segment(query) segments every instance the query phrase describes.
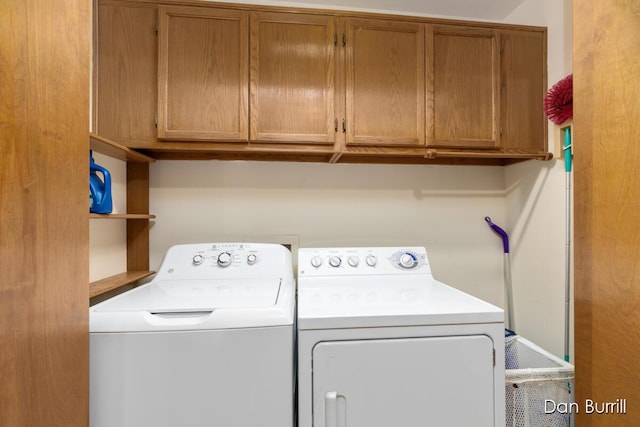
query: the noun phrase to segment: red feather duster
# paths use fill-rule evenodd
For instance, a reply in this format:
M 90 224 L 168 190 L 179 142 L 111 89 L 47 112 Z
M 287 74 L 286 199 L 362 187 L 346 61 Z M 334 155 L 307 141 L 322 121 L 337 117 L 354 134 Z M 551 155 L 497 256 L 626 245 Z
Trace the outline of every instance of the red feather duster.
M 544 111 L 549 120 L 558 125 L 563 123 L 573 117 L 573 75 L 571 74 L 558 82 L 548 91 L 544 99 Z

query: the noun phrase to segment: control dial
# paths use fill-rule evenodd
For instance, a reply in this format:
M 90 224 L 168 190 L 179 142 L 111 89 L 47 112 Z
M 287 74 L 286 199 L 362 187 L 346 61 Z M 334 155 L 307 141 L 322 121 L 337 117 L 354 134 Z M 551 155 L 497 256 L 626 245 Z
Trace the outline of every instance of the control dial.
M 256 263 L 257 261 L 257 255 L 252 253 L 247 256 L 247 264 L 252 265 Z
M 400 255 L 398 261 L 398 265 L 403 268 L 407 269 L 411 269 L 417 266 L 418 262 L 417 256 L 409 252 L 405 252 Z
M 192 263 L 195 265 L 201 265 L 203 262 L 204 261 L 204 257 L 202 255 L 198 254 L 195 254 L 192 259 Z
M 313 256 L 310 261 L 312 266 L 315 268 L 319 268 L 322 264 L 322 258 L 319 256 Z
M 375 267 L 375 266 L 377 263 L 377 257 L 374 255 L 367 255 L 366 258 L 366 264 L 371 267 Z
M 217 264 L 221 267 L 227 267 L 231 264 L 233 259 L 231 254 L 228 252 L 223 252 L 218 255 L 217 260 Z
M 340 266 L 342 262 L 342 259 L 338 256 L 331 256 L 329 260 L 330 267 L 331 266 L 336 268 Z
M 352 267 L 357 267 L 359 263 L 359 260 L 357 256 L 349 256 L 348 259 L 348 264 Z

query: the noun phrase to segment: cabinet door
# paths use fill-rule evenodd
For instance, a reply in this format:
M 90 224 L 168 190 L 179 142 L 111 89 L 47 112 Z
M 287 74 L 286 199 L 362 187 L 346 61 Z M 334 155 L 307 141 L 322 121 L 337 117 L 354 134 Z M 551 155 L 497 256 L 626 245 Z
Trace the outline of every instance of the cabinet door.
M 424 146 L 425 135 L 424 106 L 424 89 L 425 85 L 424 64 L 424 25 L 419 23 L 368 19 L 347 19 L 345 44 L 346 48 L 346 145 L 411 146 Z
M 186 7 L 160 7 L 159 12 L 159 30 L 158 81 L 159 85 L 158 108 L 158 139 L 214 140 L 247 141 L 248 125 L 248 13 L 241 11 Z
M 499 115 L 498 98 L 498 51 L 497 37 L 494 30 L 447 26 L 431 26 L 428 30 L 427 49 L 429 53 L 428 76 L 427 145 L 434 147 L 471 148 L 497 148 L 499 144 L 498 119 Z
M 251 91 L 250 140 L 260 142 L 293 142 L 333 144 L 336 138 L 335 87 L 335 18 L 319 15 L 313 15 L 253 12 L 251 16 L 251 32 L 250 77 Z
M 498 425 L 495 419 L 495 386 L 504 392 L 504 384 L 494 385 L 493 344 L 489 336 L 477 336 L 418 338 L 322 342 L 313 347 L 313 426 L 379 427 L 398 426 L 410 427 L 427 426 L 459 426 L 492 427 Z
M 100 1 L 97 6 L 97 14 L 95 28 L 96 43 L 94 49 L 94 121 L 93 128 L 95 133 L 118 141 L 130 146 L 144 146 L 156 141 L 157 132 L 154 121 L 157 105 L 157 37 L 154 29 L 157 17 L 156 5 L 144 4 Z
M 506 152 L 527 153 L 539 153 L 547 151 L 547 124 L 543 109 L 543 101 L 546 91 L 546 36 L 545 32 L 521 31 L 506 31 L 501 33 L 501 126 L 502 130 L 501 141 L 501 146 Z

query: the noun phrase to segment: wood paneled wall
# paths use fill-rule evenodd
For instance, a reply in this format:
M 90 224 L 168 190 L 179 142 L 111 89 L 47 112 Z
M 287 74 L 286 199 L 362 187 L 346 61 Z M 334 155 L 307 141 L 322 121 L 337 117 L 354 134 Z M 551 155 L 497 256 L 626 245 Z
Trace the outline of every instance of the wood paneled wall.
M 86 427 L 88 419 L 88 156 L 90 29 L 89 0 L 4 0 L 0 9 L 0 425 L 10 427 Z
M 581 410 L 576 419 L 576 426 L 640 426 L 640 228 L 640 3 L 636 1 L 610 0 L 574 0 L 574 126 L 575 180 L 575 322 L 576 398 Z M 585 402 L 587 398 L 599 403 L 627 399 L 627 414 L 587 414 Z

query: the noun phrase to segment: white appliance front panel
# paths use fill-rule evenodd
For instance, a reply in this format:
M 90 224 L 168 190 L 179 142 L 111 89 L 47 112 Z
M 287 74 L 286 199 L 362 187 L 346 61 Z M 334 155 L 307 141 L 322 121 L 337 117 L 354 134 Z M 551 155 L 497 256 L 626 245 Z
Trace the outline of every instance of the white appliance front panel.
M 298 299 L 298 326 L 301 331 L 310 329 L 429 325 L 442 324 L 459 324 L 503 322 L 504 310 L 435 280 L 430 275 L 422 277 L 413 276 L 410 278 L 386 275 L 379 276 L 328 277 L 307 277 L 299 280 Z
M 274 426 L 291 427 L 293 423 L 294 376 L 293 349 L 293 326 L 211 331 L 193 331 L 150 333 L 106 333 L 90 335 L 90 427 L 183 427 L 234 426 L 251 427 Z
M 459 427 L 464 426 L 495 427 L 495 386 L 494 347 L 492 339 L 484 335 L 466 336 L 361 340 L 320 342 L 313 348 L 313 427 L 387 427 L 391 426 L 414 427 Z
M 289 325 L 293 324 L 295 297 L 294 283 L 275 278 L 245 279 L 201 280 L 184 280 L 180 281 L 156 280 L 93 306 L 90 310 L 90 332 L 132 332 L 188 330 L 225 329 Z
M 157 280 L 124 293 L 118 297 L 108 300 L 94 308 L 93 312 L 106 312 L 135 311 L 142 310 L 152 312 L 162 312 L 187 310 L 194 311 L 227 308 L 257 308 L 273 306 L 277 303 L 281 280 L 277 278 L 256 279 L 251 277 L 241 279 L 175 280 Z

